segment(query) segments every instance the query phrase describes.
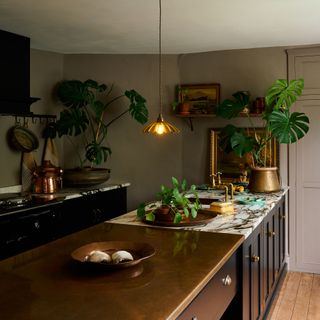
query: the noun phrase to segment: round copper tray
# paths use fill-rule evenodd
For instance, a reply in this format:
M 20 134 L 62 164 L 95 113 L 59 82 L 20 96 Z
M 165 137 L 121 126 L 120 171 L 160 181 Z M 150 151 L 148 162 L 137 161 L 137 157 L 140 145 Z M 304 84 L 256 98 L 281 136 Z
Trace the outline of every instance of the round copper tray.
M 120 269 L 130 267 L 136 265 L 145 259 L 149 258 L 155 254 L 155 250 L 152 246 L 147 243 L 140 242 L 122 241 L 108 241 L 104 242 L 96 242 L 85 245 L 73 251 L 71 255 L 73 259 L 79 262 L 88 264 L 93 265 L 98 265 L 107 269 Z M 134 259 L 133 261 L 121 262 L 117 264 L 109 263 L 103 263 L 90 262 L 86 259 L 89 254 L 92 250 L 97 250 L 105 252 L 111 255 L 114 251 L 123 250 L 127 251 L 131 253 Z
M 192 218 L 189 220 L 183 220 L 179 223 L 173 223 L 173 221 L 161 221 L 157 220 L 153 221 L 148 221 L 144 219 L 143 222 L 147 223 L 147 224 L 160 226 L 169 227 L 173 227 L 177 228 L 182 227 L 180 228 L 191 226 L 203 225 L 208 223 L 214 219 L 217 215 L 217 213 L 207 210 L 199 210 L 196 218 Z

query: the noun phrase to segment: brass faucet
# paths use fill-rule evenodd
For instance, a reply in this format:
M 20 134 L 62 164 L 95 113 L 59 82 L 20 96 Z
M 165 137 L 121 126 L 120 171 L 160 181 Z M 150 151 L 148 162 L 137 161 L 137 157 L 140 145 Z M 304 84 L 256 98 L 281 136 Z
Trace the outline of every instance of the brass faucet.
M 218 178 L 218 186 L 221 185 L 221 177 L 222 173 L 221 172 L 217 172 L 216 175 Z
M 211 186 L 209 187 L 214 188 L 215 188 L 216 184 L 215 181 L 215 177 L 216 175 L 215 174 L 211 174 L 210 176 Z
M 215 188 L 219 189 L 219 187 L 222 187 L 221 178 L 222 173 L 220 172 L 215 173 L 217 174 L 210 174 L 210 187 L 214 189 Z M 217 184 L 215 178 L 217 177 Z
M 225 202 L 228 202 L 228 186 L 224 186 L 225 194 Z
M 234 197 L 234 195 L 233 184 L 231 183 L 229 183 L 230 191 L 230 195 L 232 201 Z

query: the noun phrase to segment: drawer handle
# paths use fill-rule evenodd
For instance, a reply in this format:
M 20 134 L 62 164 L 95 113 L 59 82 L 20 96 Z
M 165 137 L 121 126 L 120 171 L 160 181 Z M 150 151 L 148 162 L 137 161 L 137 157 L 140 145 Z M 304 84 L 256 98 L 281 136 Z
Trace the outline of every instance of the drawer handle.
M 199 319 L 195 316 L 193 316 L 191 320 L 197 320 Z
M 267 233 L 269 237 L 275 236 L 277 234 L 273 231 L 270 231 Z
M 255 255 L 254 254 L 251 258 L 251 261 L 254 262 L 259 262 L 260 261 L 260 257 Z
M 281 214 L 280 217 L 280 219 L 285 219 L 285 215 Z
M 232 282 L 232 280 L 230 276 L 228 274 L 226 277 L 222 279 L 222 282 L 224 286 L 230 286 Z

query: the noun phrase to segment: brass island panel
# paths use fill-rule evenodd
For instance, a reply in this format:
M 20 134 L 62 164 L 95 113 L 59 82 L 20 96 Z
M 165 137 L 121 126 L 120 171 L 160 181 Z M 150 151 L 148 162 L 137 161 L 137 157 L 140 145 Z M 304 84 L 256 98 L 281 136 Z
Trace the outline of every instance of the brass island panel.
M 38 248 L 0 262 L 0 286 L 2 294 L 0 305 L 2 319 L 40 320 L 83 319 L 97 320 L 106 319 L 118 320 L 145 319 L 173 319 L 177 317 L 243 242 L 244 237 L 239 235 L 194 231 L 176 230 L 104 223 L 58 240 Z M 155 255 L 130 268 L 112 271 L 101 268 L 91 268 L 86 264 L 74 261 L 71 257 L 71 252 L 89 242 L 112 241 L 125 241 L 146 242 L 155 248 Z

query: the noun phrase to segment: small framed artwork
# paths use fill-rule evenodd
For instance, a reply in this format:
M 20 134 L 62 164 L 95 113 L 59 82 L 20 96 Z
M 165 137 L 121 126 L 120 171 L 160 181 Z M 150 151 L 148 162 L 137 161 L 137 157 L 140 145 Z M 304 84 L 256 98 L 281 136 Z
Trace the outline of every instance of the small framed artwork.
M 215 106 L 219 103 L 220 99 L 220 84 L 192 84 L 188 85 L 184 84 L 185 85 L 180 85 L 179 89 L 179 102 L 184 103 L 186 102 L 190 104 L 190 114 L 213 114 Z
M 222 150 L 219 146 L 219 137 L 220 129 L 218 128 L 216 129 L 210 129 L 210 175 L 218 172 L 222 172 L 221 179 L 222 181 L 227 183 L 242 182 L 249 182 L 247 181 L 242 181 L 242 179 L 250 179 L 250 168 L 247 157 L 243 157 L 241 158 L 233 152 L 227 153 Z M 272 167 L 279 167 L 279 143 L 273 138 L 268 144 L 262 152 L 264 158 L 267 166 Z M 255 130 L 251 129 L 248 131 L 253 135 L 255 131 L 258 135 L 264 133 L 264 130 L 261 128 L 255 128 Z

